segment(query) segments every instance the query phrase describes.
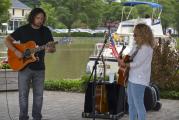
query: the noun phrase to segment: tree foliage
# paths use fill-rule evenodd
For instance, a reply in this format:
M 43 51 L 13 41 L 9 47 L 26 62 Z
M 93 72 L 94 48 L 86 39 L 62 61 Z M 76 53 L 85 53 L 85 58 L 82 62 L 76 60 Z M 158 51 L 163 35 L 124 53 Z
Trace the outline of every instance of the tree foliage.
M 46 22 L 47 26 L 50 26 L 54 28 L 57 24 L 57 19 L 56 15 L 57 17 L 57 13 L 54 7 L 50 4 L 46 2 L 41 1 L 40 5 L 41 9 L 42 7 L 46 13 L 47 18 Z
M 179 90 L 179 56 L 179 51 L 177 50 L 173 50 L 169 45 L 172 40 L 171 41 L 171 37 L 169 40 L 165 39 L 161 40 L 160 44 L 159 45 L 155 47 L 154 52 L 152 66 L 152 75 L 151 77 L 152 81 L 156 83 L 161 89 L 170 90 Z
M 163 9 L 161 17 L 162 24 L 164 31 L 165 32 L 167 28 L 167 27 L 172 26 L 173 26 L 174 20 L 174 16 L 175 14 L 174 13 L 176 12 L 174 8 L 175 4 L 175 0 L 169 0 L 171 1 L 163 0 L 159 0 L 159 2 L 163 7 Z
M 102 10 L 102 4 L 103 4 L 102 0 L 67 0 L 46 0 L 46 2 L 50 3 L 56 10 L 58 15 L 56 16 L 59 21 L 60 22 L 61 22 L 70 30 L 72 27 L 74 23 L 79 21 L 86 24 L 90 27 L 93 28 L 97 26 L 100 22 Z
M 83 26 L 93 28 L 97 27 L 99 25 L 104 25 L 108 21 L 114 22 L 115 21 L 120 21 L 121 17 L 122 7 L 121 3 L 117 2 L 111 2 L 114 0 L 29 0 L 19 0 L 32 7 L 33 7 L 41 1 L 41 7 L 43 7 L 47 13 L 47 15 L 50 15 L 50 18 L 48 18 L 47 24 L 53 26 L 58 23 L 62 23 L 69 29 L 73 28 L 73 26 L 78 27 L 79 25 L 79 27 Z M 140 1 L 157 2 L 163 6 L 163 11 L 161 16 L 161 20 L 164 31 L 169 27 L 173 27 L 177 29 L 179 32 L 179 21 L 178 23 L 179 15 L 179 4 L 178 0 L 137 0 L 135 1 Z M 143 17 L 148 13 L 151 17 L 152 15 L 152 9 L 149 7 L 145 5 L 139 5 L 136 10 L 133 11 L 133 16 L 128 17 L 130 18 Z M 126 7 L 125 16 L 126 17 L 128 12 L 130 11 L 129 7 Z M 121 2 L 124 2 L 129 0 L 121 0 Z M 8 0 L 2 0 L 5 1 L 10 1 Z M 158 11 L 156 8 L 156 12 Z
M 178 1 L 176 0 L 176 3 L 174 7 L 175 11 L 174 16 L 174 25 L 173 23 L 174 28 L 178 31 L 179 34 L 179 8 L 178 10 L 179 6 L 179 0 Z
M 9 9 L 11 4 L 10 1 L 11 0 L 1 0 L 0 3 L 0 14 L 1 12 L 0 17 L 0 24 L 4 22 L 8 22 L 7 21 L 9 18 L 9 14 L 8 9 Z
M 85 0 L 87 1 L 83 3 L 84 9 L 84 13 L 85 11 L 87 18 L 87 22 L 86 20 L 87 25 L 91 28 L 96 28 L 100 23 L 101 25 L 102 20 L 102 16 L 104 9 L 103 10 L 104 6 L 104 2 L 101 0 Z
M 121 17 L 122 13 L 121 15 L 122 8 L 121 4 L 117 3 L 109 3 L 111 4 L 106 4 L 105 7 L 103 14 L 103 23 L 106 24 L 108 23 L 106 22 L 111 22 L 120 21 L 121 19 Z

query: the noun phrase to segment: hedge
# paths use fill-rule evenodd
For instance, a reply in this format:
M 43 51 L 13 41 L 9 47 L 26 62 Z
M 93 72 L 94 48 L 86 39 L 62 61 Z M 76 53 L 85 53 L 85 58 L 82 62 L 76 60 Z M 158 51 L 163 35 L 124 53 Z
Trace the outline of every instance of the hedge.
M 82 80 L 46 80 L 45 83 L 45 90 L 61 91 L 76 92 L 85 92 L 87 85 L 89 77 L 90 76 L 84 76 L 80 79 Z M 179 91 L 175 90 L 160 90 L 160 97 L 166 99 L 178 99 L 179 101 Z
M 74 32 L 69 34 L 71 34 L 71 37 L 102 37 L 105 35 L 102 33 L 95 33 L 93 34 L 85 32 Z M 67 33 L 58 33 L 54 32 L 52 33 L 54 37 L 66 37 L 70 35 Z

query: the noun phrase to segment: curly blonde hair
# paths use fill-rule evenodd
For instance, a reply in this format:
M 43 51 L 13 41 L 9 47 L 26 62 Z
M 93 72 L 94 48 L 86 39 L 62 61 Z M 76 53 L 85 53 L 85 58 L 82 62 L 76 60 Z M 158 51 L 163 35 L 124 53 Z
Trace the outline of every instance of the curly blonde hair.
M 148 25 L 141 23 L 139 24 L 137 24 L 134 29 L 134 39 L 135 39 L 137 44 L 139 47 L 144 44 L 151 46 L 153 49 L 154 45 L 154 37 L 151 29 Z

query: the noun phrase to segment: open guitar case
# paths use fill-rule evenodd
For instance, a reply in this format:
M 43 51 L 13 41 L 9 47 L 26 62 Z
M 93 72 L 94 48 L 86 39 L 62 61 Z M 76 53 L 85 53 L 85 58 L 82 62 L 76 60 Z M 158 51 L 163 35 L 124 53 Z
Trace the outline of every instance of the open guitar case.
M 113 83 L 106 82 L 102 83 L 97 83 L 97 85 L 101 85 L 101 84 L 105 85 L 107 93 L 108 109 L 108 111 L 103 113 L 102 113 L 95 111 L 95 118 L 99 118 L 106 119 L 116 120 L 120 118 L 125 114 L 125 110 L 126 98 L 125 87 L 119 85 L 115 82 Z M 92 92 L 93 82 L 89 82 L 87 86 L 87 88 L 85 94 L 84 108 L 84 112 L 82 112 L 82 117 L 85 118 L 93 118 L 93 109 L 92 103 L 93 99 Z

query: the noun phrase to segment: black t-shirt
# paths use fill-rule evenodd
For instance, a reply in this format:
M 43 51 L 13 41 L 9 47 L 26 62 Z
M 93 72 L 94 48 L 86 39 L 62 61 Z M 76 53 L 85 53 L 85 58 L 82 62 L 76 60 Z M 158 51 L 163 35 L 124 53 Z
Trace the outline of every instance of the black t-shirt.
M 30 24 L 28 24 L 20 27 L 15 31 L 11 34 L 10 34 L 16 41 L 20 41 L 20 43 L 25 43 L 29 41 L 33 41 L 37 44 L 36 45 L 40 46 L 44 45 L 50 41 L 53 41 L 53 38 L 51 32 L 47 27 L 43 26 L 41 28 L 37 29 L 32 28 Z M 35 70 L 45 70 L 44 58 L 45 54 L 45 50 L 44 50 L 37 52 L 35 55 L 39 57 L 39 60 L 35 62 L 31 63 L 28 65 L 30 69 Z

